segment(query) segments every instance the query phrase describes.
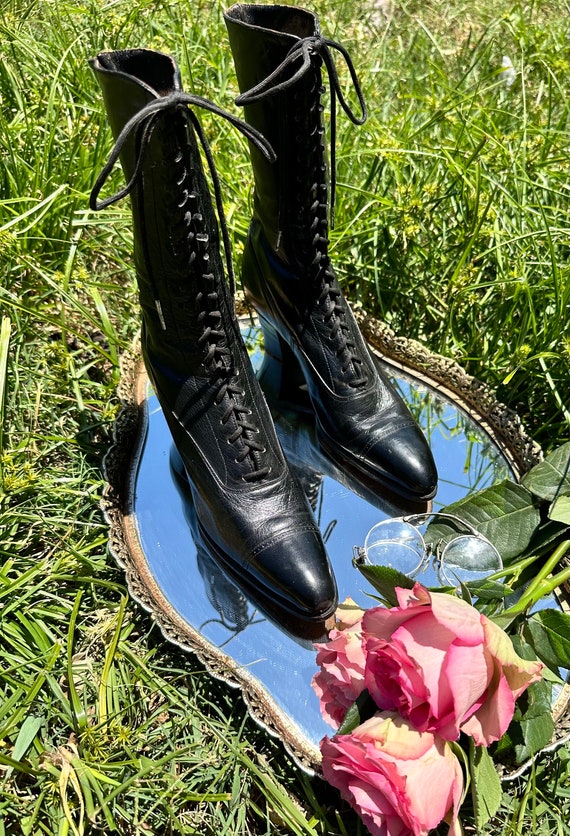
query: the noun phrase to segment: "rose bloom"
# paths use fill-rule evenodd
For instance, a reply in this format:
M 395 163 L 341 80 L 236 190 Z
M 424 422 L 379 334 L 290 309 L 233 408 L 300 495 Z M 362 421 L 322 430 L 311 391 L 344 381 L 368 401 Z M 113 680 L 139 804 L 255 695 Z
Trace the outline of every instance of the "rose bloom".
M 325 738 L 321 741 L 322 767 L 324 778 L 339 790 L 344 799 L 355 809 L 373 836 L 423 836 L 445 819 L 450 826 L 450 835 L 459 836 L 461 827 L 457 816 L 463 793 L 463 774 L 458 760 L 447 742 L 433 733 L 419 732 L 396 713 L 379 712 L 348 735 L 336 735 L 331 739 Z
M 340 726 L 349 707 L 365 688 L 364 675 L 365 661 L 361 639 L 361 620 L 364 612 L 349 598 L 338 607 L 336 613 L 337 624 L 329 633 L 329 642 L 316 644 L 317 652 L 316 662 L 320 669 L 313 679 L 313 687 L 320 700 L 321 712 L 325 721 L 335 728 Z
M 444 593 L 433 593 L 416 583 L 413 589 L 396 589 L 399 606 L 389 609 L 378 607 L 368 610 L 362 619 L 363 640 L 366 657 L 365 680 L 367 688 L 380 709 L 400 712 L 418 731 L 434 731 L 448 740 L 456 740 L 462 731 L 472 736 L 477 744 L 487 746 L 504 734 L 513 716 L 516 700 L 531 683 L 541 678 L 542 662 L 524 660 L 517 655 L 507 634 L 463 599 Z

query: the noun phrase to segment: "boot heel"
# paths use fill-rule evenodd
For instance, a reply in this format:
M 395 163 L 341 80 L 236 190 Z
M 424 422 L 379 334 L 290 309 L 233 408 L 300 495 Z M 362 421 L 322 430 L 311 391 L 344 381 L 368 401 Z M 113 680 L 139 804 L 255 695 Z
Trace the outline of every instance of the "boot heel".
M 264 392 L 270 403 L 285 405 L 292 407 L 297 411 L 312 412 L 311 404 L 304 376 L 301 367 L 292 350 L 269 321 L 259 315 L 264 342 L 264 357 L 257 376 Z

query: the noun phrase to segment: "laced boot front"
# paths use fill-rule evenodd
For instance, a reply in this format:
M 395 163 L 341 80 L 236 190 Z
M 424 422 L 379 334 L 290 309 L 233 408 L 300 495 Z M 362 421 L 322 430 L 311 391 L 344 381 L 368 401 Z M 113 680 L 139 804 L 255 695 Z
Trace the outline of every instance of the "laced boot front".
M 193 108 L 201 107 L 227 118 L 248 136 L 265 155 L 271 156 L 271 149 L 254 130 L 206 100 L 183 92 L 177 68 L 171 57 L 144 49 L 102 53 L 90 62 L 99 83 L 116 143 L 110 158 L 96 183 L 91 198 L 92 209 L 101 209 L 129 193 L 133 214 L 134 256 L 142 315 L 141 343 L 146 367 L 185 469 L 202 540 L 226 573 L 242 586 L 261 590 L 294 615 L 311 620 L 327 619 L 336 606 L 336 586 L 321 537 L 304 494 L 284 459 L 265 400 L 252 370 L 233 307 L 233 274 L 218 182 L 210 151 Z M 128 183 L 119 193 L 99 202 L 98 197 L 112 168 L 119 157 Z M 220 253 L 218 223 L 202 165 L 199 141 L 209 165 L 228 265 L 229 283 Z
M 314 412 L 319 443 L 328 456 L 355 478 L 378 484 L 379 491 L 387 487 L 412 501 L 425 501 L 436 495 L 437 475 L 433 457 L 421 430 L 390 382 L 382 376 L 373 360 L 341 290 L 328 253 L 328 229 L 334 207 L 335 181 L 335 100 L 356 125 L 366 119 L 366 109 L 352 62 L 343 46 L 320 36 L 317 18 L 308 11 L 294 7 L 239 4 L 229 9 L 225 16 L 241 94 L 236 101 L 245 107 L 246 121 L 268 139 L 276 153 L 276 163 L 269 160 L 250 142 L 255 184 L 254 211 L 243 259 L 243 285 L 258 313 L 265 338 L 267 362 L 263 372 L 263 384 L 272 397 L 286 399 L 302 377 Z M 332 52 L 339 52 L 347 63 L 361 107 L 361 114 L 355 114 L 342 94 Z M 323 114 L 323 66 L 331 86 L 331 175 L 329 183 Z

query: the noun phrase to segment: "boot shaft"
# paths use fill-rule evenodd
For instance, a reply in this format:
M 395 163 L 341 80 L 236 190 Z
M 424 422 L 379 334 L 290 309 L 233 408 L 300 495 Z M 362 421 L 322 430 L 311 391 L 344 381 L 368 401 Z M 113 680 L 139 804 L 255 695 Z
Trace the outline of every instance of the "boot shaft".
M 179 364 L 186 374 L 203 362 L 204 347 L 198 341 L 205 330 L 200 310 L 230 306 L 219 248 L 218 227 L 195 131 L 196 120 L 186 106 L 172 106 L 149 114 L 127 133 L 120 152 L 120 160 L 127 182 L 134 182 L 130 194 L 133 219 L 134 256 L 145 339 L 145 348 L 157 362 L 166 357 L 171 368 Z M 141 49 L 102 53 L 90 62 L 101 88 L 110 126 L 116 141 L 131 120 L 144 113 L 150 105 L 182 91 L 179 71 L 173 59 L 161 53 Z
M 291 83 L 301 65 L 301 54 L 280 72 L 261 99 L 244 105 L 246 120 L 266 136 L 276 152 L 277 162 L 269 165 L 253 148 L 251 153 L 255 181 L 254 217 L 262 223 L 266 240 L 282 260 L 294 267 L 305 265 L 313 259 L 316 234 L 321 252 L 326 249 L 328 226 L 328 189 L 327 160 L 322 113 L 322 59 L 318 53 L 309 49 L 307 53 L 310 63 L 303 74 Z M 318 18 L 309 11 L 293 7 L 238 4 L 228 10 L 225 17 L 240 90 L 242 95 L 270 77 L 303 41 L 320 38 Z

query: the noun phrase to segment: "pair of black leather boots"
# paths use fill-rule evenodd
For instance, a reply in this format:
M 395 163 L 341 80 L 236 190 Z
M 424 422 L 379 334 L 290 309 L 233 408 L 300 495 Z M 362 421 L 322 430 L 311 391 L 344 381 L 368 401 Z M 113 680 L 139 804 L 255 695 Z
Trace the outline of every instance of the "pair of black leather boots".
M 322 621 L 333 613 L 338 600 L 334 575 L 310 507 L 283 454 L 266 401 L 244 347 L 234 309 L 234 282 L 219 181 L 196 111 L 202 107 L 229 120 L 248 137 L 255 184 L 254 210 L 243 259 L 243 286 L 262 324 L 272 397 L 282 398 L 301 381 L 314 412 L 319 442 L 326 454 L 355 478 L 389 487 L 410 500 L 428 500 L 436 492 L 437 476 L 433 458 L 422 433 L 389 382 L 379 375 L 340 288 L 328 254 L 328 228 L 334 192 L 334 114 L 336 97 L 354 123 L 365 121 L 365 108 L 352 63 L 342 46 L 320 36 L 316 15 L 297 7 L 237 4 L 224 14 L 241 93 L 236 102 L 245 106 L 245 122 L 199 96 L 183 93 L 177 64 L 168 55 L 143 49 L 103 52 L 90 62 L 101 88 L 116 145 L 92 192 L 91 207 L 99 209 L 129 194 L 132 205 L 135 261 L 142 313 L 142 348 L 145 364 L 186 471 L 203 540 L 225 571 L 241 584 L 262 591 L 298 618 Z M 363 112 L 355 116 L 341 93 L 331 49 L 340 51 L 348 65 Z M 331 93 L 331 179 L 329 184 L 322 112 L 323 68 L 327 71 Z M 113 165 L 119 157 L 128 184 L 118 194 L 99 202 L 98 197 Z M 201 161 L 206 157 L 214 194 L 213 200 Z M 219 250 L 222 243 L 226 254 L 225 266 Z

